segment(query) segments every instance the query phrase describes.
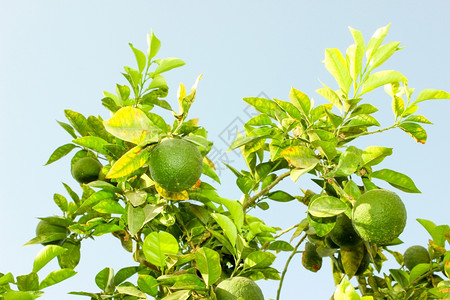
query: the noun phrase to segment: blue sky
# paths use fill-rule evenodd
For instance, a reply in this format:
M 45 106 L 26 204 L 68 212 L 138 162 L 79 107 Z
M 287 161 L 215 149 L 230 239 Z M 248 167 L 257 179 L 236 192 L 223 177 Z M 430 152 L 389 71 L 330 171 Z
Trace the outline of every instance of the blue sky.
M 409 86 L 421 90 L 427 88 L 450 90 L 449 72 L 450 22 L 448 15 L 450 2 L 442 0 L 420 1 L 229 1 L 225 2 L 199 1 L 12 1 L 2 0 L 0 4 L 0 121 L 2 144 L 0 151 L 0 183 L 1 187 L 0 232 L 2 239 L 0 254 L 0 272 L 13 272 L 14 276 L 28 273 L 40 246 L 20 246 L 33 237 L 38 218 L 58 214 L 58 209 L 52 200 L 54 193 L 65 194 L 61 181 L 75 187 L 76 183 L 70 175 L 68 158 L 49 166 L 43 166 L 55 148 L 71 140 L 54 120 L 64 121 L 63 109 L 71 109 L 89 115 L 109 116 L 100 103 L 103 91 L 113 91 L 116 83 L 124 83 L 121 73 L 123 65 L 135 65 L 129 42 L 141 49 L 146 49 L 146 35 L 152 28 L 163 44 L 159 57 L 179 57 L 187 63 L 184 67 L 167 73 L 166 78 L 171 89 L 168 100 L 175 104 L 176 89 L 180 81 L 190 86 L 199 74 L 203 74 L 191 115 L 199 118 L 218 150 L 224 152 L 231 141 L 226 133 L 232 126 L 248 119 L 248 110 L 242 98 L 262 94 L 286 100 L 291 85 L 322 102 L 322 98 L 313 91 L 320 87 L 319 79 L 329 84 L 334 84 L 321 62 L 326 48 L 338 48 L 344 51 L 352 42 L 347 26 L 362 30 L 366 42 L 377 28 L 392 22 L 387 41 L 401 41 L 405 49 L 397 53 L 384 68 L 399 70 L 409 79 Z M 410 244 L 427 244 L 428 235 L 414 219 L 419 218 L 431 219 L 438 224 L 448 224 L 448 198 L 450 187 L 448 175 L 450 142 L 448 138 L 450 101 L 425 102 L 420 109 L 435 125 L 428 127 L 428 141 L 426 145 L 417 144 L 404 133 L 397 130 L 361 140 L 357 146 L 376 145 L 394 147 L 394 155 L 384 161 L 380 167 L 397 170 L 412 177 L 423 194 L 400 194 L 408 210 L 408 225 L 401 237 L 406 243 L 395 248 L 401 252 Z M 94 242 L 83 243 L 81 264 L 77 267 L 78 275 L 62 284 L 49 289 L 42 299 L 76 299 L 66 293 L 73 290 L 97 291 L 94 281 L 95 274 L 108 265 L 116 270 L 134 263 L 114 238 L 102 237 Z M 282 299 L 327 299 L 332 295 L 333 286 L 328 259 L 317 275 L 301 268 L 301 257 L 297 256 L 289 268 Z M 305 217 L 305 208 L 299 204 L 274 205 L 270 212 L 254 212 L 272 225 L 285 228 L 297 223 Z M 381 91 L 368 99 L 381 109 L 376 116 L 387 126 L 392 119 L 389 99 Z M 225 197 L 237 199 L 241 196 L 231 173 L 222 171 L 222 186 L 217 187 Z M 312 186 L 305 178 L 296 184 L 286 181 L 280 186 L 293 193 Z M 260 282 L 267 299 L 275 297 L 277 282 Z M 238 169 L 243 166 L 239 158 L 232 153 L 227 156 Z M 281 255 L 276 266 L 281 270 L 286 257 Z M 56 268 L 55 264 L 47 267 L 40 276 Z

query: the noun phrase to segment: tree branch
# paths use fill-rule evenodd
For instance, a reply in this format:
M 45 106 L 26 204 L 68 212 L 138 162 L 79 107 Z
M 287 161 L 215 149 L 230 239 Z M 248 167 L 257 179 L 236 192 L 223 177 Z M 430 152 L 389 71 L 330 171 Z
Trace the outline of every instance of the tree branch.
M 244 211 L 254 203 L 257 199 L 265 194 L 283 179 L 288 176 L 290 175 L 290 171 L 287 172 L 279 176 L 269 185 L 263 189 L 261 191 L 244 203 L 243 208 Z

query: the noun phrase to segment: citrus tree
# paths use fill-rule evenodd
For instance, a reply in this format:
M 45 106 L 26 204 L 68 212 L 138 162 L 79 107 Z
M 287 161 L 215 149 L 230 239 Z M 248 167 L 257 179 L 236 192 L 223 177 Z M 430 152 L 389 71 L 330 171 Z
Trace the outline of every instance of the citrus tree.
M 255 97 L 243 98 L 259 113 L 248 121 L 229 149 L 240 149 L 246 168 L 242 170 L 226 165 L 236 177 L 236 185 L 243 195 L 239 200 L 220 195 L 214 186 L 203 179 L 220 184 L 213 162 L 207 158 L 213 144 L 198 119 L 189 117 L 189 110 L 195 98 L 200 75 L 189 92 L 181 83 L 177 95 L 177 110 L 168 99 L 168 86 L 162 74 L 185 64 L 178 58 L 156 59 L 161 43 L 152 32 L 148 37 L 148 48 L 145 53 L 130 45 L 138 67 L 124 67 L 125 84 L 116 84 L 115 93 L 106 92 L 101 104 L 112 114 L 108 120 L 65 109 L 66 122 L 58 122 L 72 138 L 70 142 L 57 148 L 50 156 L 47 165 L 71 154 L 71 174 L 79 184 L 76 190 L 64 183 L 68 195 L 54 194 L 53 200 L 61 210 L 61 216 L 41 217 L 35 235 L 27 244 L 42 244 L 30 273 L 15 277 L 10 273 L 0 274 L 0 299 L 35 299 L 42 295 L 44 289 L 75 275 L 83 241 L 113 234 L 134 262 L 116 272 L 108 266 L 97 273 L 94 279 L 100 291 L 74 291 L 69 293 L 96 299 L 235 299 L 256 300 L 265 299 L 255 280 L 279 280 L 277 295 L 279 300 L 287 269 L 294 256 L 301 255 L 305 272 L 319 272 L 325 259 L 331 262 L 335 288 L 333 299 L 450 299 L 450 251 L 445 249 L 450 241 L 450 227 L 418 219 L 431 236 L 429 245 L 412 245 L 403 255 L 391 248 L 403 242 L 399 238 L 406 224 L 407 211 L 402 200 L 395 192 L 420 193 L 412 179 L 406 175 L 390 169 L 381 169 L 376 166 L 393 153 L 393 148 L 373 145 L 361 150 L 353 144 L 358 138 L 398 128 L 411 136 L 417 143 L 426 143 L 427 135 L 423 125 L 432 123 L 417 111 L 421 102 L 436 99 L 450 99 L 450 93 L 433 89 L 415 92 L 403 74 L 394 70 L 378 70 L 400 48 L 400 42 L 382 43 L 388 31 L 388 25 L 377 30 L 366 44 L 360 31 L 350 28 L 354 42 L 343 54 L 336 48 L 325 49 L 324 65 L 338 85 L 333 88 L 323 83 L 316 92 L 329 101 L 317 106 L 309 96 L 294 88 L 289 91 L 288 101 Z M 270 210 L 271 201 L 283 202 L 298 201 L 304 204 L 305 218 L 291 221 L 294 225 L 285 229 L 274 227 L 249 213 L 250 209 Z M 373 115 L 379 109 L 364 98 L 377 88 L 383 88 L 391 100 L 394 117 L 392 124 L 383 127 Z M 306 175 L 318 186 L 313 190 L 300 188 L 301 194 L 294 196 L 276 186 L 288 176 L 293 182 Z M 279 251 L 291 252 L 282 271 L 275 269 L 272 265 Z M 54 258 L 61 267 L 40 280 L 38 272 Z M 398 262 L 398 268 L 387 271 L 381 268 L 388 257 Z M 392 186 L 392 191 L 377 187 L 377 181 L 384 181 Z M 162 117 L 162 109 L 173 114 L 171 121 Z

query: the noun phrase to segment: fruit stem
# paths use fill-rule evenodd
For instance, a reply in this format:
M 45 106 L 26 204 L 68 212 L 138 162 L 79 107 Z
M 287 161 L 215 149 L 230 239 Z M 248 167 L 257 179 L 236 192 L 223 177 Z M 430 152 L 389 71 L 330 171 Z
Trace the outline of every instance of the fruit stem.
M 280 296 L 283 283 L 288 267 L 290 263 L 290 262 L 297 252 L 298 247 L 300 246 L 302 242 L 306 239 L 307 235 L 306 233 L 305 233 L 294 248 L 286 263 L 281 276 L 279 286 L 277 291 L 277 295 L 276 300 L 280 300 Z
M 243 209 L 244 211 L 249 207 L 254 204 L 254 203 L 257 199 L 265 194 L 276 185 L 283 179 L 288 176 L 290 175 L 290 171 L 280 175 L 269 185 L 263 189 L 258 193 L 243 204 Z

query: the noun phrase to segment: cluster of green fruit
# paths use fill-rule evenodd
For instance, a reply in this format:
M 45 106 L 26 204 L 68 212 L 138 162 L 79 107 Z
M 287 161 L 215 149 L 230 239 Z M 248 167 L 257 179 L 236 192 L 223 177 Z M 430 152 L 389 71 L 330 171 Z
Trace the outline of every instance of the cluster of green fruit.
M 391 191 L 383 189 L 374 189 L 363 193 L 356 201 L 353 206 L 351 218 L 344 213 L 337 216 L 334 227 L 325 237 L 323 241 L 327 248 L 332 249 L 339 249 L 338 254 L 334 261 L 336 262 L 335 266 L 340 272 L 350 276 L 361 275 L 368 267 L 370 263 L 370 255 L 366 246 L 369 243 L 379 246 L 384 246 L 389 244 L 395 240 L 403 231 L 406 224 L 406 210 L 402 201 L 398 195 Z M 315 243 L 307 243 L 302 260 L 304 266 L 313 271 L 317 271 L 320 268 L 321 258 L 317 252 Z

